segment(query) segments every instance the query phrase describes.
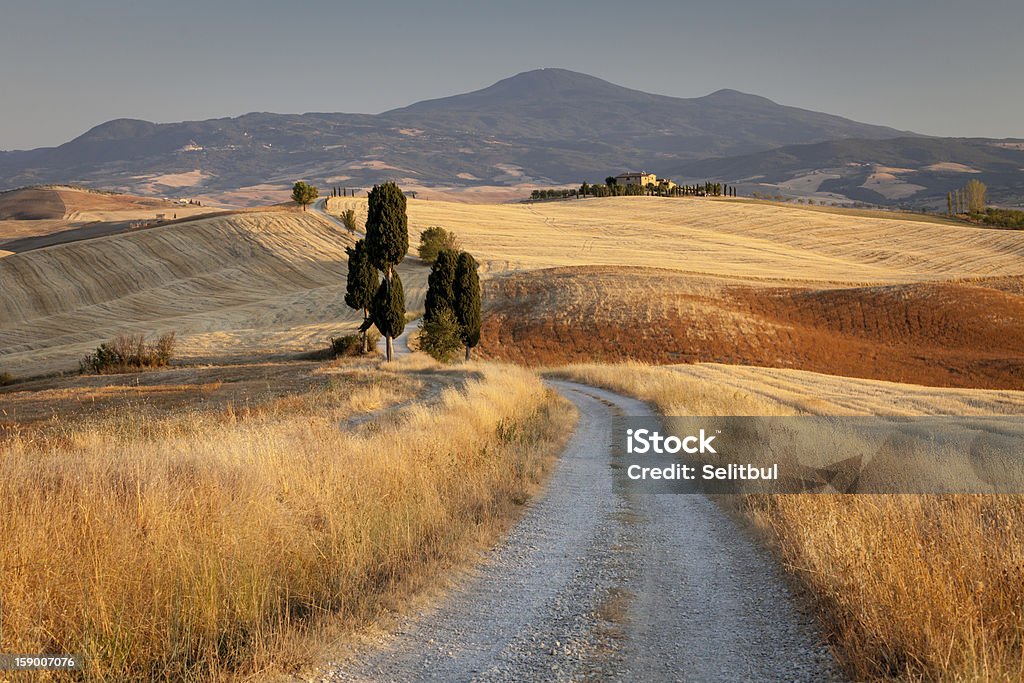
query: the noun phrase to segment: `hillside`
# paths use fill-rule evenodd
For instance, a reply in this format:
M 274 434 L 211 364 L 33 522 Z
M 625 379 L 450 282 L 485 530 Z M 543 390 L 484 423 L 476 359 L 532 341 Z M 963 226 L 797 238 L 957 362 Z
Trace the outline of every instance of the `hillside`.
M 846 199 L 885 205 L 906 204 L 916 207 L 927 206 L 942 210 L 946 208 L 946 193 L 960 188 L 973 177 L 989 185 L 991 202 L 1005 204 L 1024 204 L 1024 143 L 1006 140 L 931 138 L 914 137 L 885 140 L 848 139 L 811 144 L 785 146 L 777 149 L 742 156 L 689 162 L 675 167 L 668 173 L 681 176 L 718 178 L 731 184 L 738 184 L 746 195 L 756 191 L 825 200 Z
M 192 359 L 277 355 L 325 348 L 331 336 L 354 329 L 358 315 L 344 304 L 346 247 L 352 240 L 334 225 L 312 214 L 252 213 L 195 221 L 41 249 L 0 258 L 0 279 L 5 285 L 0 300 L 0 367 L 18 376 L 77 368 L 77 360 L 88 350 L 122 332 L 159 333 L 174 330 L 179 336 L 181 356 Z M 410 309 L 415 309 L 421 300 L 426 275 L 412 261 L 402 269 Z
M 121 233 L 141 224 L 155 224 L 161 215 L 166 219 L 182 218 L 208 212 L 210 208 L 181 204 L 167 200 L 57 185 L 27 187 L 0 193 L 0 250 L 7 252 L 20 252 L 67 242 Z
M 565 183 L 605 177 L 609 172 L 630 167 L 668 168 L 683 160 L 748 153 L 785 145 L 850 137 L 885 138 L 907 133 L 777 104 L 765 98 L 727 90 L 689 99 L 648 94 L 564 69 L 543 69 L 522 73 L 475 92 L 423 102 L 377 115 L 318 113 L 298 115 L 254 113 L 239 117 L 164 124 L 126 119 L 109 121 L 58 147 L 0 153 L 0 187 L 70 181 L 147 194 L 240 192 L 241 196 L 284 190 L 299 176 L 320 184 L 366 187 L 385 178 L 403 179 L 404 185 L 437 186 L 511 185 L 534 183 Z
M 631 359 L 657 363 L 710 362 L 798 369 L 862 378 L 951 387 L 1024 389 L 1024 234 L 881 218 L 871 218 L 728 201 L 627 198 L 528 205 L 478 206 L 415 201 L 410 208 L 411 225 L 419 228 L 438 224 L 454 230 L 465 245 L 480 258 L 488 275 L 482 350 L 491 357 L 544 365 L 597 360 L 612 362 Z
M 871 218 L 725 200 L 644 198 L 640 197 L 524 205 L 479 205 L 417 200 L 409 201 L 410 241 L 415 246 L 419 231 L 436 224 L 452 230 L 482 264 L 486 306 L 481 354 L 531 363 L 558 363 L 583 359 L 712 362 L 796 369 L 939 386 L 1022 388 L 1024 379 L 1024 234 L 885 218 Z M 0 280 L 11 284 L 0 299 L 0 369 L 18 374 L 73 368 L 80 354 L 122 331 L 178 331 L 185 360 L 278 356 L 322 348 L 330 336 L 353 329 L 358 316 L 344 305 L 345 246 L 351 238 L 312 213 L 248 213 L 200 220 L 16 254 L 0 259 Z M 425 282 L 425 267 L 410 257 L 401 267 L 411 311 L 419 307 Z M 354 207 L 363 216 L 365 200 L 335 200 L 332 208 Z

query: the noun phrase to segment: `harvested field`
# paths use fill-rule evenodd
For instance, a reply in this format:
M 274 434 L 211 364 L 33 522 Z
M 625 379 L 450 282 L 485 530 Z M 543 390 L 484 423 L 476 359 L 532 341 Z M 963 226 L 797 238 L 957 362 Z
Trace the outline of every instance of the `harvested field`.
M 352 331 L 361 316 L 344 304 L 346 248 L 352 238 L 315 214 L 264 212 L 212 218 L 63 245 L 6 257 L 0 261 L 0 279 L 6 286 L 0 301 L 0 367 L 18 377 L 77 368 L 77 360 L 86 352 L 122 331 L 152 335 L 172 330 L 178 333 L 178 354 L 189 361 L 243 359 L 269 354 L 278 356 L 325 348 L 330 336 Z M 410 311 L 421 305 L 426 270 L 411 260 L 401 269 Z
M 42 186 L 0 192 L 0 247 L 6 252 L 22 252 L 51 245 L 126 232 L 139 222 L 159 223 L 158 216 L 164 216 L 164 220 L 197 216 L 211 209 L 193 205 L 184 205 L 161 199 L 93 191 L 82 188 L 58 186 Z
M 482 348 L 489 356 L 533 364 L 632 359 L 656 363 L 708 362 L 802 369 L 847 376 L 937 386 L 1024 389 L 1024 296 L 975 284 L 933 283 L 828 289 L 756 286 L 688 276 L 664 270 L 633 268 L 559 268 L 495 277 L 488 283 Z
M 409 201 L 411 238 L 433 224 L 455 231 L 464 245 L 484 264 L 484 273 L 558 266 L 605 265 L 667 268 L 694 275 L 706 275 L 764 283 L 855 285 L 938 281 L 982 277 L 1024 275 L 1024 234 L 891 218 L 875 218 L 751 202 L 689 198 L 628 197 L 533 204 L 477 205 L 432 201 Z
M 484 349 L 493 356 L 533 362 L 635 358 L 665 363 L 701 360 L 788 367 L 948 386 L 1019 387 L 1020 294 L 1024 286 L 1024 234 L 908 220 L 849 215 L 750 202 L 637 197 L 527 204 L 487 205 L 410 199 L 410 242 L 414 249 L 420 231 L 436 224 L 453 231 L 481 263 L 490 318 L 485 321 Z M 181 352 L 187 360 L 247 359 L 312 350 L 336 333 L 352 329 L 356 315 L 344 305 L 345 247 L 353 238 L 312 214 L 253 212 L 193 221 L 5 257 L 0 262 L 0 279 L 15 283 L 0 301 L 0 368 L 18 376 L 69 369 L 83 352 L 120 332 L 178 331 Z M 425 282 L 425 267 L 412 257 L 401 267 L 411 311 L 417 310 Z M 365 216 L 365 198 L 331 199 L 331 211 L 354 207 L 360 224 Z M 542 270 L 559 266 L 586 267 L 579 272 Z M 635 297 L 646 289 L 658 296 Z

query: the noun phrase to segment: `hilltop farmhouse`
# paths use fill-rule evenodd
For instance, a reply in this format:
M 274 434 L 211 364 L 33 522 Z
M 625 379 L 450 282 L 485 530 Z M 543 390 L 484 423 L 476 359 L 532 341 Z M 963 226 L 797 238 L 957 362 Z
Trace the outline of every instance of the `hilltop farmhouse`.
M 638 172 L 626 172 L 615 176 L 616 183 L 623 186 L 630 185 L 638 185 L 642 187 L 646 187 L 650 185 L 658 186 L 662 186 L 670 190 L 677 186 L 674 182 L 668 179 L 658 178 L 656 174 L 644 171 Z

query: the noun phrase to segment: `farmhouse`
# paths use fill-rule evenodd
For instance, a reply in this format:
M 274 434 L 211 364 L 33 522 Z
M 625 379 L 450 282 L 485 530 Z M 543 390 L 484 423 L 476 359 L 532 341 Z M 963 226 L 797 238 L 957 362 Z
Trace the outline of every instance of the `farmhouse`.
M 620 174 L 615 177 L 616 183 L 623 186 L 630 185 L 639 185 L 646 188 L 649 185 L 661 186 L 670 190 L 676 186 L 676 183 L 668 179 L 658 178 L 656 174 L 645 171 L 639 172 L 628 172 Z
M 616 183 L 620 185 L 638 185 L 646 187 L 649 184 L 657 184 L 658 180 L 656 174 L 651 173 L 644 171 L 639 172 L 628 172 L 620 174 L 615 177 Z

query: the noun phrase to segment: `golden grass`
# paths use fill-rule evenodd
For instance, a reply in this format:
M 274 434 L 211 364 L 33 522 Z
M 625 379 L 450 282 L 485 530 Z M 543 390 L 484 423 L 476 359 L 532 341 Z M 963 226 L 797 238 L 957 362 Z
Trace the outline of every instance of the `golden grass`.
M 664 267 L 696 275 L 760 282 L 866 284 L 921 282 L 960 278 L 1023 274 L 1024 234 L 886 218 L 844 215 L 777 205 L 649 197 L 629 197 L 531 204 L 479 205 L 417 200 L 410 201 L 408 210 L 413 244 L 420 231 L 434 224 L 455 231 L 464 247 L 473 253 L 488 272 L 561 266 L 604 265 Z
M 84 352 L 120 332 L 153 334 L 175 330 L 182 359 L 202 360 L 309 351 L 354 328 L 358 315 L 344 305 L 345 247 L 354 238 L 315 214 L 265 211 L 210 218 L 7 256 L 0 260 L 0 280 L 6 284 L 0 300 L 0 365 L 18 377 L 71 369 Z M 516 269 L 588 265 L 670 268 L 693 279 L 692 288 L 715 289 L 723 284 L 836 286 L 1024 276 L 1024 234 L 883 218 L 840 215 L 791 207 L 732 202 L 638 197 L 535 204 L 482 205 L 430 200 L 409 200 L 410 242 L 414 247 L 422 230 L 436 224 L 455 231 L 464 247 L 479 259 L 484 277 Z M 427 268 L 411 257 L 401 267 L 410 311 L 420 308 Z M 365 217 L 365 198 L 334 198 L 329 202 L 332 212 L 350 207 Z
M 5 283 L 0 299 L 0 366 L 20 377 L 74 369 L 79 358 L 99 343 L 120 333 L 158 334 L 169 330 L 178 333 L 178 357 L 189 361 L 309 351 L 328 346 L 330 337 L 354 331 L 362 315 L 344 305 L 346 250 L 354 238 L 314 213 L 255 212 L 207 219 L 32 251 L 0 259 L 0 282 Z M 400 268 L 409 310 L 419 309 L 425 289 L 426 268 L 411 259 Z
M 740 508 L 815 602 L 825 632 L 842 665 L 855 681 L 896 677 L 912 680 L 1018 681 L 1024 677 L 1024 501 L 1018 496 L 779 495 L 745 497 Z M 654 368 L 634 363 L 614 366 L 587 365 L 562 367 L 555 374 L 613 389 L 650 401 L 664 414 L 728 415 L 851 414 L 1018 414 L 1024 411 L 1024 392 L 934 389 L 866 380 L 850 380 L 806 372 L 706 365 Z
M 351 628 L 368 622 L 436 570 L 463 559 L 482 539 L 490 540 L 543 475 L 574 419 L 568 406 L 546 391 L 535 375 L 506 365 L 471 366 L 477 377 L 442 391 L 435 405 L 415 404 L 348 432 L 338 426 L 344 416 L 396 402 L 408 388 L 410 374 L 426 366 L 417 359 L 380 374 L 376 385 L 345 385 L 343 369 L 334 370 L 339 382 L 327 390 L 280 400 L 263 410 L 206 412 L 158 418 L 139 410 L 59 427 L 55 431 L 12 436 L 0 447 L 0 552 L 3 649 L 28 652 L 76 652 L 85 656 L 87 680 L 208 680 L 293 666 L 308 654 L 301 643 L 323 629 Z

